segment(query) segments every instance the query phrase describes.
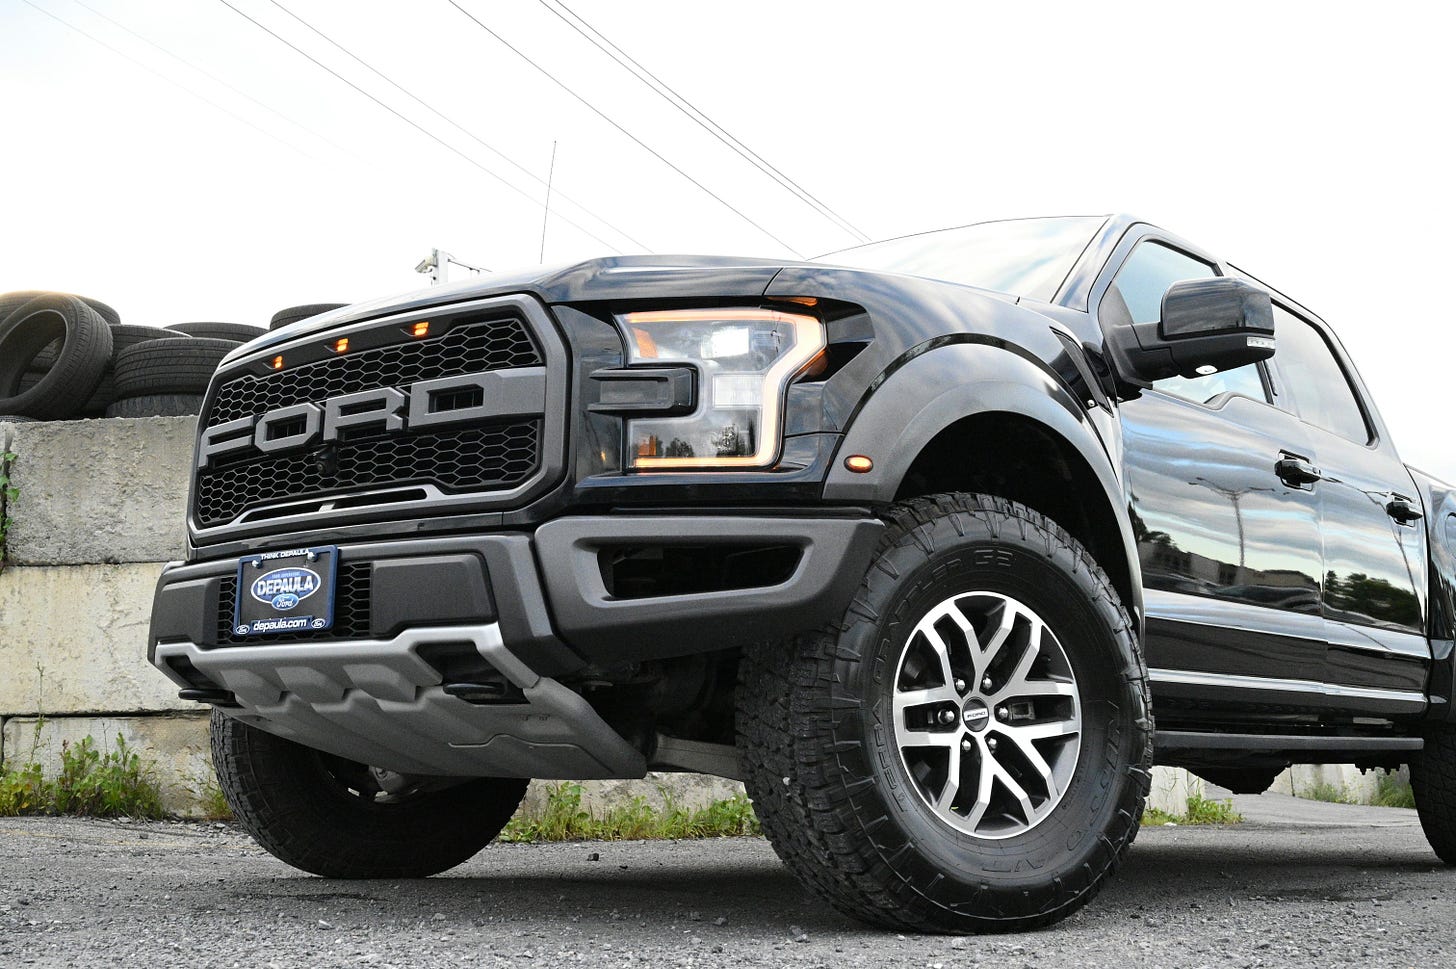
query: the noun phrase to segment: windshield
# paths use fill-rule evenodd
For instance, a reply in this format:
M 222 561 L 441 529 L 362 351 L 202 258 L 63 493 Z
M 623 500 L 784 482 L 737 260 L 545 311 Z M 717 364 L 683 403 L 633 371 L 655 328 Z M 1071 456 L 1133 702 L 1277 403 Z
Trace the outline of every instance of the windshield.
M 954 282 L 1018 296 L 1050 302 L 1094 234 L 1106 220 L 1101 216 L 1022 219 L 982 223 L 958 228 L 929 232 L 826 254 L 813 261 L 860 268 L 890 271 Z

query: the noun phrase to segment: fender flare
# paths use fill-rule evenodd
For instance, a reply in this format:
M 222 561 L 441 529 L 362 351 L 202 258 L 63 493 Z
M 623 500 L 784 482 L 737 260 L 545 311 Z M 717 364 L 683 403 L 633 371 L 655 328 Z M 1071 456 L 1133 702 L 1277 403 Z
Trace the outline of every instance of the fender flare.
M 883 374 L 850 421 L 825 482 L 824 497 L 827 501 L 884 504 L 893 502 L 906 473 L 927 445 L 940 433 L 958 421 L 981 414 L 1006 413 L 1037 422 L 1068 445 L 1079 456 L 1102 490 L 1095 498 L 1105 504 L 1119 530 L 1133 601 L 1125 604 L 1139 621 L 1143 610 L 1140 564 L 1123 490 L 1111 457 L 1079 401 L 1044 363 L 1003 342 L 968 338 L 924 351 Z M 847 455 L 871 456 L 875 466 L 867 473 L 851 473 L 842 462 Z

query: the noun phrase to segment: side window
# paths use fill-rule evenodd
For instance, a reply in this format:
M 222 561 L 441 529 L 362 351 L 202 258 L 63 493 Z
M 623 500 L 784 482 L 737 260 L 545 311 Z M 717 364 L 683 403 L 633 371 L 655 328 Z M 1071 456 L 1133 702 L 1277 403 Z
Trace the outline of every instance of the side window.
M 1323 334 L 1308 322 L 1276 304 L 1274 308 L 1275 335 L 1278 346 L 1275 356 L 1276 365 L 1283 380 L 1280 388 L 1281 404 L 1307 422 L 1360 444 L 1368 443 L 1371 436 L 1355 394 L 1344 371 Z
M 1150 323 L 1160 319 L 1162 296 L 1177 281 L 1218 276 L 1214 266 L 1163 244 L 1147 241 L 1139 244 L 1119 271 L 1108 295 L 1115 300 L 1119 299 L 1132 323 Z M 1236 393 L 1261 401 L 1268 401 L 1257 364 L 1252 364 L 1237 369 L 1195 378 L 1171 377 L 1153 383 L 1155 389 L 1184 399 L 1205 403 L 1225 393 Z

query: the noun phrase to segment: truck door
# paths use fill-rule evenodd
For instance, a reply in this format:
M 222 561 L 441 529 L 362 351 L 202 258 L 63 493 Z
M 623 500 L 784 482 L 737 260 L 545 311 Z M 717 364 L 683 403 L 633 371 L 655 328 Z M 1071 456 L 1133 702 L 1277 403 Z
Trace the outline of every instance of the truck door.
M 1281 404 L 1309 425 L 1324 548 L 1322 609 L 1328 642 L 1323 676 L 1332 697 L 1347 700 L 1340 705 L 1362 710 L 1396 713 L 1420 708 L 1430 656 L 1424 625 L 1427 558 L 1422 504 L 1412 479 L 1388 439 L 1377 433 L 1378 420 L 1362 406 L 1346 360 L 1320 326 L 1275 302 L 1275 323 L 1278 346 L 1272 365 Z
M 1145 586 L 1146 652 L 1157 703 L 1214 698 L 1217 702 L 1319 706 L 1323 703 L 1324 623 L 1320 613 L 1319 578 L 1322 564 L 1318 498 L 1310 484 L 1279 471 L 1308 458 L 1309 432 L 1300 419 L 1270 404 L 1270 388 L 1262 365 L 1251 366 L 1195 379 L 1171 378 L 1121 405 L 1127 486 Z M 1098 307 L 1103 326 L 1158 320 L 1163 292 L 1178 280 L 1218 275 L 1217 266 L 1158 240 L 1145 240 L 1132 250 Z

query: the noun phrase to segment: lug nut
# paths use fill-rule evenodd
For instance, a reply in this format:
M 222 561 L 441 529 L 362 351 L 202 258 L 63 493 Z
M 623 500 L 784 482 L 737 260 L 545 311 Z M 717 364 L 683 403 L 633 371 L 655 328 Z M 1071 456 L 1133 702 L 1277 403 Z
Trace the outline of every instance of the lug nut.
M 966 682 L 962 679 L 957 678 L 954 682 L 954 687 L 957 692 L 964 692 L 966 688 Z
M 990 737 L 986 739 L 986 743 L 988 750 L 994 751 L 997 746 L 997 741 L 995 737 Z
M 970 752 L 972 748 L 972 743 L 967 739 L 963 739 L 961 742 L 961 750 L 964 752 Z
M 1009 711 L 1007 707 L 1002 706 L 997 708 L 996 715 L 998 719 L 1004 721 L 1009 718 Z
M 981 683 L 982 690 L 988 692 L 992 691 L 993 682 L 989 675 L 984 677 Z
M 940 720 L 943 724 L 949 724 L 955 722 L 956 716 L 954 710 L 946 709 L 941 711 L 939 716 Z

